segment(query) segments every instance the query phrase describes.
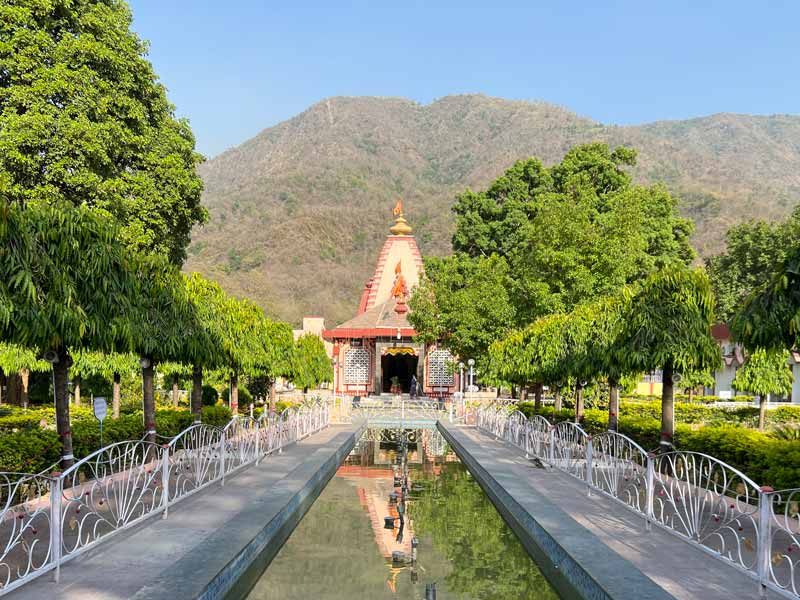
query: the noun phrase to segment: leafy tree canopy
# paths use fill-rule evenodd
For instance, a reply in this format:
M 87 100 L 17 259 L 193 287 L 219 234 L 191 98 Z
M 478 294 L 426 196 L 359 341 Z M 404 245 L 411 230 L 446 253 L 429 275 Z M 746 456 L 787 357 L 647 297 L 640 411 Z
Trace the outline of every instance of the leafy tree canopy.
M 726 249 L 724 253 L 706 259 L 706 265 L 717 303 L 717 314 L 722 321 L 729 322 L 751 292 L 767 284 L 775 274 L 778 267 L 782 264 L 791 248 L 800 244 L 800 210 L 796 210 L 789 219 L 780 223 L 770 223 L 763 221 L 750 221 L 731 227 L 726 236 Z
M 292 361 L 293 367 L 292 380 L 295 385 L 304 389 L 315 388 L 322 383 L 333 379 L 333 370 L 322 340 L 316 335 L 308 333 L 301 336 L 295 342 Z
M 769 282 L 749 295 L 740 310 L 735 314 L 731 328 L 734 337 L 745 344 L 748 348 L 789 349 L 800 345 L 800 243 L 788 250 L 785 260 L 778 267 Z
M 40 359 L 38 351 L 36 349 L 10 344 L 0 342 L 0 369 L 5 373 L 14 373 L 26 369 L 30 371 L 42 372 L 46 372 L 50 370 L 50 364 Z
M 627 371 L 644 372 L 670 365 L 679 373 L 718 367 L 721 360 L 720 349 L 709 332 L 714 319 L 714 301 L 707 275 L 703 270 L 680 267 L 664 269 L 648 277 L 640 289 L 632 298 L 624 322 L 615 358 Z
M 790 394 L 793 380 L 792 372 L 789 363 L 789 350 L 768 350 L 759 348 L 750 352 L 744 365 L 736 371 L 735 377 L 732 383 L 735 390 L 749 392 L 763 397 L 769 394 Z
M 411 298 L 409 320 L 419 333 L 420 339 L 430 343 L 441 341 L 453 354 L 466 358 L 473 357 L 479 360 L 484 359 L 488 347 L 494 340 L 504 336 L 514 326 L 516 312 L 508 291 L 511 284 L 508 266 L 504 258 L 497 256 L 472 259 L 461 254 L 444 259 L 436 258 L 426 259 L 426 272 Z
M 0 280 L 6 283 L 13 313 L 5 337 L 6 341 L 44 350 L 70 347 L 103 350 L 130 349 L 133 343 L 132 302 L 139 292 L 138 283 L 130 270 L 135 257 L 117 240 L 117 229 L 109 224 L 107 220 L 85 206 L 66 208 L 62 205 L 36 205 L 23 209 L 18 204 L 0 204 Z
M 206 210 L 200 204 L 202 184 L 194 168 L 201 157 L 194 151 L 194 139 L 187 121 L 176 119 L 165 90 L 145 57 L 147 46 L 130 29 L 132 16 L 123 0 L 18 0 L 0 4 L 0 157 L 0 196 L 18 204 L 67 202 L 85 204 L 113 216 L 122 226 L 120 236 L 130 247 L 166 255 L 174 263 L 182 262 L 192 226 L 207 220 Z
M 116 374 L 129 373 L 139 370 L 139 358 L 131 353 L 106 353 L 79 349 L 71 352 L 73 359 L 73 364 L 70 370 L 73 376 L 87 377 L 96 375 L 109 380 Z
M 676 200 L 661 186 L 643 187 L 633 185 L 625 168 L 635 164 L 635 151 L 623 147 L 612 151 L 603 143 L 581 145 L 569 151 L 560 164 L 547 168 L 534 158 L 518 162 L 482 192 L 467 190 L 458 196 L 454 207 L 457 228 L 453 238 L 454 257 L 426 261 L 426 279 L 412 297 L 410 318 L 423 339 L 442 338 L 449 349 L 460 356 L 479 355 L 494 340 L 515 328 L 521 329 L 543 315 L 570 311 L 578 305 L 615 293 L 622 287 L 664 267 L 689 264 L 695 255 L 689 243 L 691 222 L 678 216 Z

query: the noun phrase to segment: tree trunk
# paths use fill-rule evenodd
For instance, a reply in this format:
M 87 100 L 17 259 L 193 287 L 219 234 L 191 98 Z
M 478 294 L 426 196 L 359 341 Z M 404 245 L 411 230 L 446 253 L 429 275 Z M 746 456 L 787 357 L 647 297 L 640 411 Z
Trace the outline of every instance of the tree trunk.
M 562 397 L 560 389 L 556 389 L 554 396 L 554 418 L 556 413 L 562 409 Z
M 672 361 L 668 361 L 663 367 L 662 376 L 662 404 L 660 449 L 662 453 L 669 452 L 673 444 L 674 432 L 674 384 L 672 380 L 674 372 Z
M 524 403 L 527 399 L 527 387 L 524 385 L 520 385 L 519 390 L 519 401 Z
M 7 377 L 4 371 L 0 367 L 0 404 L 6 401 L 6 397 L 4 393 L 4 389 L 7 390 Z
M 77 376 L 73 378 L 74 401 L 74 405 L 78 408 L 81 404 L 81 376 Z
M 154 366 L 152 361 L 148 360 L 149 365 L 142 368 L 143 394 L 143 416 L 145 432 L 147 441 L 154 443 L 156 442 L 155 408 L 154 387 Z
M 202 418 L 202 382 L 203 372 L 202 367 L 198 365 L 194 365 L 192 375 L 191 406 L 192 413 L 194 414 L 194 423 L 200 423 Z
M 690 387 L 688 391 L 688 399 L 689 403 L 692 403 L 693 402 L 694 392 L 695 391 L 693 387 Z
M 230 377 L 230 382 L 229 399 L 230 409 L 234 415 L 238 414 L 238 374 L 234 372 Z
M 29 369 L 22 369 L 20 372 L 20 380 L 21 384 L 20 393 L 20 403 L 23 408 L 27 408 L 29 401 L 29 389 L 30 373 Z
M 543 387 L 543 383 L 536 383 L 534 386 L 534 412 L 538 415 L 541 411 L 542 405 Z
M 55 389 L 55 405 L 57 431 L 61 440 L 61 468 L 66 469 L 74 463 L 70 425 L 70 403 L 68 387 L 68 365 L 69 355 L 66 349 L 60 349 L 58 353 L 58 361 L 53 366 Z
M 273 378 L 270 383 L 269 394 L 269 409 L 272 414 L 276 411 L 276 382 Z
M 119 419 L 120 403 L 121 394 L 120 389 L 120 382 L 121 380 L 120 373 L 115 372 L 113 375 L 112 400 L 112 417 L 115 419 Z
M 516 386 L 512 385 L 511 386 L 511 399 L 517 399 L 517 395 Z
M 576 391 L 575 414 L 575 422 L 579 424 L 583 423 L 584 417 L 584 388 L 580 383 L 576 383 Z
M 179 404 L 179 375 L 174 372 L 172 380 L 172 397 L 173 407 L 177 408 Z
M 759 415 L 758 430 L 762 432 L 764 431 L 765 427 L 766 412 L 767 406 L 770 400 L 770 394 L 766 394 L 766 397 L 762 395 L 759 400 Z
M 7 378 L 7 402 L 12 405 L 20 405 L 20 390 L 21 386 L 19 374 L 17 373 L 10 373 Z
M 618 431 L 619 399 L 619 392 L 618 383 L 616 380 L 609 378 L 609 403 L 608 426 L 608 431 Z

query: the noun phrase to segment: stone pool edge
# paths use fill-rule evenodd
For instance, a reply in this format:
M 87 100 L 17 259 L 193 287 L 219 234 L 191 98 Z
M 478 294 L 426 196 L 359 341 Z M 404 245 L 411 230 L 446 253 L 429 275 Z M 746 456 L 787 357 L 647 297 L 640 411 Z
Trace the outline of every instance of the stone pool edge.
M 297 491 L 272 519 L 266 523 L 247 545 L 218 572 L 198 597 L 201 600 L 240 600 L 244 599 L 312 505 L 354 447 L 364 430 L 363 425 L 349 435 L 330 457 L 309 477 L 303 487 Z
M 469 451 L 449 429 L 458 427 L 438 421 L 436 427 L 490 499 L 498 511 L 559 594 L 566 598 L 575 598 L 591 600 L 638 600 L 645 598 L 656 600 L 665 600 L 674 598 L 625 559 L 614 553 L 615 559 L 627 563 L 628 589 L 620 590 L 619 582 L 608 577 L 602 572 L 595 569 L 586 568 L 583 564 L 592 564 L 597 558 L 597 553 L 613 553 L 607 546 L 565 513 L 558 530 L 545 526 L 529 511 L 525 509 Z M 564 540 L 569 537 L 574 540 L 577 536 L 586 540 L 577 551 L 566 547 Z M 547 511 L 561 511 L 545 498 L 537 494 L 537 499 Z

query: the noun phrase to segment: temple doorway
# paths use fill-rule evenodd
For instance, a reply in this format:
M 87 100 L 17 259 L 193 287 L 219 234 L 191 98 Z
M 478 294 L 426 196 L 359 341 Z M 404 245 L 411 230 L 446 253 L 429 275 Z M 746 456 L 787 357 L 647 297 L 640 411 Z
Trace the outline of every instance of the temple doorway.
M 393 378 L 397 378 L 396 380 L 401 389 L 402 393 L 408 393 L 410 389 L 411 377 L 417 373 L 418 357 L 411 351 L 402 351 L 406 349 L 397 349 L 401 351 L 392 352 L 381 356 L 382 388 L 382 393 L 387 393 L 392 392 Z

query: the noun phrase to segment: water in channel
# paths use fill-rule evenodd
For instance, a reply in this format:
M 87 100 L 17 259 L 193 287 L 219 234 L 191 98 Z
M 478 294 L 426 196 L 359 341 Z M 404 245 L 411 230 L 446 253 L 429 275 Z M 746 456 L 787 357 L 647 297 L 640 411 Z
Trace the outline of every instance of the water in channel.
M 552 600 L 559 598 L 480 487 L 435 430 L 374 430 L 367 431 L 250 592 L 248 600 L 369 599 L 426 599 L 426 587 L 435 584 L 435 599 Z

